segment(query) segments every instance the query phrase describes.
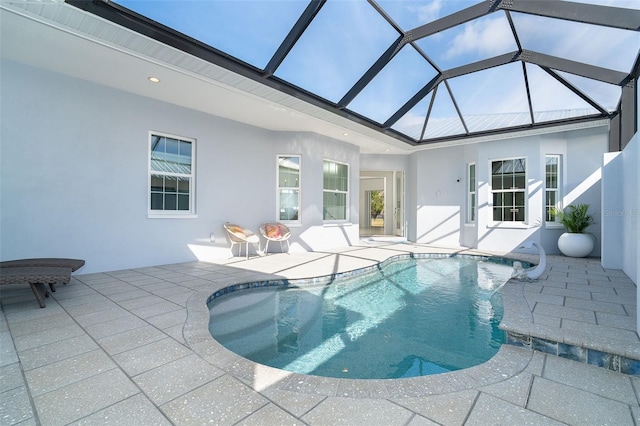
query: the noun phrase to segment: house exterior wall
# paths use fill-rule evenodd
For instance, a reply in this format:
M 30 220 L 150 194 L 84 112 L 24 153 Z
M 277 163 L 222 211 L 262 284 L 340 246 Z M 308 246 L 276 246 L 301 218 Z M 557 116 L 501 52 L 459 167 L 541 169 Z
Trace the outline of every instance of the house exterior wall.
M 636 134 L 621 152 L 608 153 L 604 155 L 602 194 L 602 220 L 601 224 L 602 234 L 602 267 L 610 269 L 622 269 L 625 273 L 637 286 L 640 281 L 640 255 L 638 248 L 640 241 L 640 179 L 637 168 L 640 164 L 640 133 Z M 640 292 L 636 289 L 637 330 L 640 330 Z
M 511 251 L 530 237 L 540 242 L 550 254 L 558 252 L 556 242 L 563 229 L 542 224 L 544 201 L 544 154 L 557 154 L 563 157 L 562 183 L 564 203 L 586 202 L 596 214 L 602 212 L 600 185 L 603 154 L 607 151 L 607 126 L 520 137 L 420 151 L 409 155 L 360 155 L 358 147 L 311 133 L 272 132 L 8 61 L 2 61 L 0 101 L 3 119 L 0 125 L 0 228 L 0 260 L 27 257 L 75 257 L 87 260 L 84 273 L 187 261 L 227 257 L 229 245 L 221 225 L 226 221 L 234 221 L 257 232 L 260 223 L 276 220 L 276 158 L 278 154 L 302 155 L 301 225 L 292 227 L 291 251 L 321 250 L 355 244 L 359 238 L 360 170 L 405 172 L 405 216 L 407 240 L 446 246 L 465 246 L 494 251 Z M 149 130 L 196 139 L 196 217 L 187 219 L 156 219 L 147 216 Z M 527 221 L 524 226 L 495 226 L 491 223 L 490 160 L 525 156 L 528 182 Z M 325 224 L 322 219 L 323 159 L 350 164 L 349 221 L 337 224 Z M 478 211 L 476 224 L 465 224 L 467 166 L 476 163 Z M 600 226 L 590 229 L 600 241 Z M 600 255 L 599 244 L 591 255 Z
M 540 243 L 548 253 L 558 253 L 557 239 L 564 230 L 556 223 L 544 224 L 544 211 L 545 155 L 560 155 L 562 159 L 561 186 L 564 207 L 571 203 L 586 203 L 590 205 L 590 211 L 598 216 L 600 211 L 600 192 L 601 158 L 607 148 L 608 130 L 606 126 L 523 137 L 467 145 L 427 150 L 413 154 L 416 179 L 408 186 L 415 185 L 416 197 L 416 222 L 412 224 L 416 230 L 415 238 L 416 242 L 450 246 L 464 246 L 493 251 L 506 252 L 516 249 L 526 240 L 531 239 Z M 491 174 L 491 161 L 511 158 L 525 158 L 527 164 L 526 223 L 493 223 L 492 218 Z M 468 163 L 476 163 L 477 197 L 477 219 L 475 224 L 466 224 L 467 168 Z M 594 226 L 589 229 L 599 241 L 600 235 L 599 227 Z M 600 249 L 598 243 L 591 256 L 600 256 Z
M 605 153 L 603 171 L 602 212 L 602 267 L 613 269 L 621 269 L 637 284 L 638 271 L 637 264 L 638 243 L 640 239 L 638 220 L 640 216 L 640 205 L 638 191 L 640 184 L 640 179 L 638 175 L 638 166 L 640 162 L 640 135 L 636 134 L 622 152 Z
M 465 167 L 464 156 L 464 147 L 458 146 L 457 147 L 445 148 L 422 151 L 412 155 L 416 158 L 415 181 L 411 183 L 416 187 L 416 203 L 413 207 L 416 211 L 416 221 L 414 225 L 416 232 L 416 242 L 446 246 L 460 246 L 464 217 L 464 199 L 465 195 L 464 186 Z
M 228 220 L 257 231 L 260 223 L 276 219 L 276 154 L 302 154 L 302 223 L 293 229 L 292 250 L 314 250 L 351 244 L 358 239 L 358 195 L 359 151 L 357 147 L 314 134 L 271 132 L 117 90 L 8 61 L 3 61 L 1 79 L 0 170 L 0 260 L 29 257 L 73 257 L 87 260 L 83 273 L 138 267 L 228 256 L 228 243 L 221 224 Z M 148 192 L 149 130 L 196 139 L 196 217 L 179 219 L 148 218 Z M 351 223 L 324 226 L 322 218 L 322 164 L 324 158 L 349 164 L 350 180 L 349 202 Z

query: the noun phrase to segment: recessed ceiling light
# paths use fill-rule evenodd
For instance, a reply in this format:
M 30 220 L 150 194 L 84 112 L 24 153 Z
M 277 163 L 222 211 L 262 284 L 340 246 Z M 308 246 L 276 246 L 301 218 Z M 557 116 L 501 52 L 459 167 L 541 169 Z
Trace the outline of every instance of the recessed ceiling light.
M 160 79 L 156 77 L 148 77 L 148 80 L 153 83 L 159 83 L 160 81 Z
M 345 133 L 347 132 L 343 133 L 343 136 L 349 136 L 349 133 Z

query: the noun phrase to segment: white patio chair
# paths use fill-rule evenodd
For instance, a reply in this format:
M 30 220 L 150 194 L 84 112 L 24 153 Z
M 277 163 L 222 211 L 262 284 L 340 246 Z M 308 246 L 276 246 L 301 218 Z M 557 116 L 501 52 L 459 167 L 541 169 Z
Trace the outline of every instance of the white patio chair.
M 265 223 L 260 227 L 260 231 L 261 235 L 266 239 L 265 250 L 264 249 L 265 255 L 268 251 L 268 246 L 270 241 L 275 241 L 280 243 L 281 247 L 281 251 L 284 252 L 283 242 L 286 242 L 288 249 L 290 248 L 288 239 L 289 240 L 291 233 L 287 226 L 277 222 L 272 223 Z
M 260 240 L 258 236 L 251 231 L 238 225 L 227 222 L 223 225 L 228 235 L 231 244 L 230 251 L 233 258 L 233 246 L 237 244 L 239 246 L 238 251 L 238 256 L 240 256 L 242 244 L 246 244 L 246 258 L 248 259 L 249 255 L 249 251 L 248 247 L 249 243 L 256 244 L 256 251 L 260 256 L 264 255 L 260 248 Z

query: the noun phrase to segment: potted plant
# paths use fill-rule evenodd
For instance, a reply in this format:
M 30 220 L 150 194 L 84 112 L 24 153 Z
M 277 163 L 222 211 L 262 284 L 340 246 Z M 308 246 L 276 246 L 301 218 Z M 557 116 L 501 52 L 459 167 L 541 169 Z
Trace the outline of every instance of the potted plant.
M 596 223 L 594 216 L 588 213 L 589 204 L 577 204 L 575 205 L 569 205 L 566 210 L 555 209 L 554 212 L 559 222 L 565 227 L 566 231 L 559 237 L 558 244 L 558 248 L 565 256 L 574 257 L 587 257 L 593 250 L 595 237 L 591 234 L 586 232 L 586 228 Z

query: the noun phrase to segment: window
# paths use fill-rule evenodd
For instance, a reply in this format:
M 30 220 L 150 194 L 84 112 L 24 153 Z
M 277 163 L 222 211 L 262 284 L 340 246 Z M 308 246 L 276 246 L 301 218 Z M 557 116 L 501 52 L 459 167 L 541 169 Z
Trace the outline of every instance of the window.
M 476 181 L 475 164 L 468 164 L 467 180 L 468 184 L 467 207 L 467 223 L 471 223 L 475 222 L 476 218 Z
M 195 141 L 193 140 L 155 133 L 150 133 L 150 163 L 149 168 L 150 184 L 149 213 L 155 215 L 183 215 L 194 214 L 194 171 Z
M 298 155 L 285 156 L 280 154 L 277 158 L 278 166 L 278 183 L 277 194 L 278 198 L 277 202 L 278 210 L 277 216 L 279 221 L 287 222 L 288 221 L 300 221 L 299 211 L 300 207 L 300 189 L 301 157 Z
M 347 220 L 348 181 L 348 165 L 325 160 L 323 166 L 323 220 L 328 221 Z
M 560 207 L 560 185 L 559 181 L 560 173 L 560 155 L 547 155 L 545 158 L 545 217 L 547 222 L 556 222 L 556 216 L 554 213 L 554 209 Z
M 514 159 L 492 161 L 491 166 L 491 188 L 493 203 L 493 221 L 525 222 L 526 161 L 525 157 Z

